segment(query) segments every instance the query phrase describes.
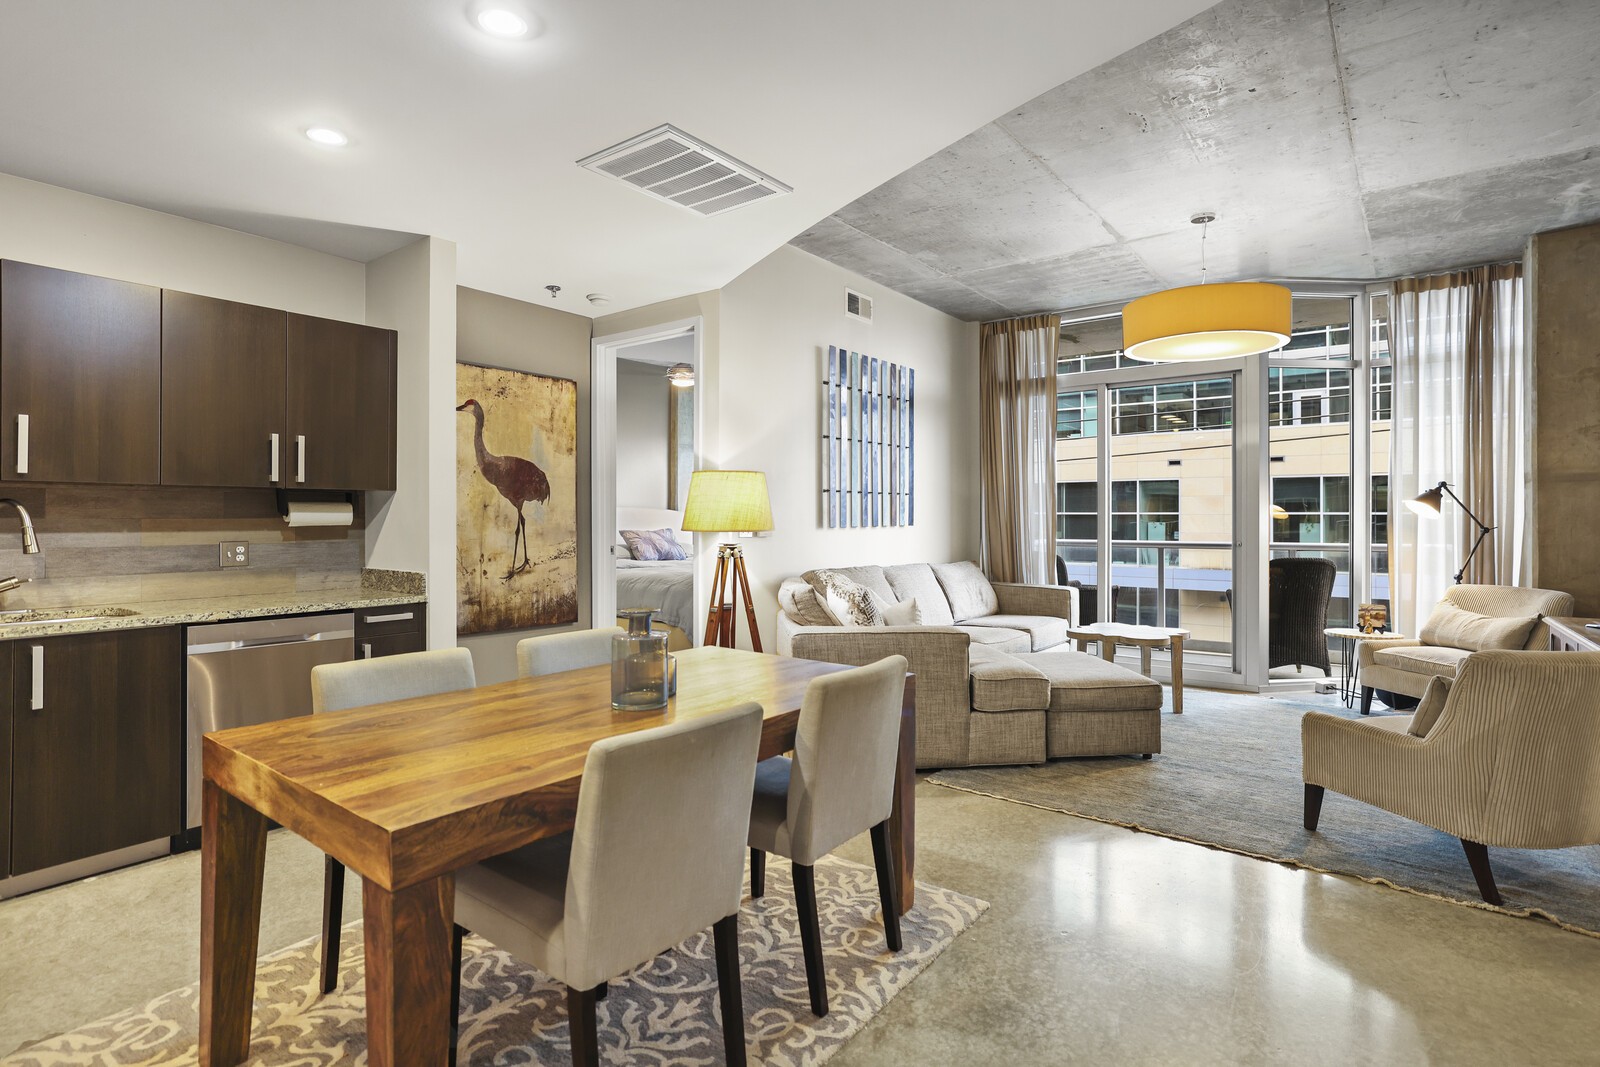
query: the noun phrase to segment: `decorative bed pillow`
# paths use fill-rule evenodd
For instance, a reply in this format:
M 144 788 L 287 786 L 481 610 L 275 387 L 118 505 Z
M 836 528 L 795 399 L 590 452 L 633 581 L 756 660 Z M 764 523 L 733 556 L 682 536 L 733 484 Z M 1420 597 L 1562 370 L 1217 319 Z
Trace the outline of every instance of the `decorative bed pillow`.
M 821 604 L 842 626 L 873 627 L 884 625 L 880 606 L 882 602 L 871 590 L 835 571 L 824 569 L 807 571 L 802 577 L 814 589 Z
M 1421 700 L 1413 713 L 1411 724 L 1408 728 L 1408 733 L 1417 737 L 1426 737 L 1440 716 L 1447 700 L 1452 680 L 1443 676 L 1434 676 L 1430 681 Z
M 683 546 L 678 542 L 672 530 L 667 527 L 653 531 L 623 530 L 620 533 L 634 559 L 644 561 L 684 560 L 688 558 Z
M 1424 644 L 1480 651 L 1495 649 L 1518 650 L 1523 649 L 1540 616 L 1506 617 L 1486 616 L 1467 611 L 1448 601 L 1440 601 L 1422 627 L 1420 639 Z

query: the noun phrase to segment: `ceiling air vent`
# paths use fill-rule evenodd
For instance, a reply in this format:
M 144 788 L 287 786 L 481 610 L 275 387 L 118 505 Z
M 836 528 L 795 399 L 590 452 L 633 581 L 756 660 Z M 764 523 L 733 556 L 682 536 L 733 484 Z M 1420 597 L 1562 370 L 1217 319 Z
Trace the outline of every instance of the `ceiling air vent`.
M 793 192 L 788 186 L 667 124 L 661 126 L 578 161 L 580 166 L 627 183 L 655 197 L 710 217 L 772 196 Z
M 846 287 L 845 294 L 845 312 L 847 316 L 869 323 L 873 320 L 873 299 Z

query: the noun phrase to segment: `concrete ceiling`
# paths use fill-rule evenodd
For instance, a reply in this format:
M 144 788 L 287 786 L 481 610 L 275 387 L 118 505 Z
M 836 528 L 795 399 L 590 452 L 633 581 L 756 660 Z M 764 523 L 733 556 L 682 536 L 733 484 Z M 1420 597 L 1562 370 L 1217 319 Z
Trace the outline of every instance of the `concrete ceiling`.
M 1035 98 L 834 213 L 796 238 L 795 245 L 966 320 L 984 320 L 1114 302 L 1200 279 L 1200 230 L 1186 220 L 1203 209 L 1219 213 L 1205 243 L 1211 281 L 1263 278 L 1381 279 L 1519 256 L 1530 233 L 1600 219 L 1600 2 L 1586 0 L 1227 0 L 1166 33 Z
M 0 171 L 368 260 L 425 233 L 456 241 L 462 285 L 547 303 L 546 283 L 564 287 L 557 307 L 595 315 L 583 294 L 609 294 L 608 312 L 721 286 L 809 225 L 1014 105 L 1202 11 L 1207 0 L 1151 0 L 1112 6 L 1097 0 L 992 0 L 985 4 L 927 4 L 920 0 L 813 0 L 795 5 L 726 0 L 518 0 L 544 27 L 531 41 L 505 42 L 483 35 L 468 21 L 468 0 L 276 0 L 252 3 L 205 0 L 39 0 L 0 4 Z M 793 186 L 795 193 L 708 219 L 574 166 L 576 160 L 667 121 Z M 346 149 L 321 149 L 301 136 L 309 125 L 332 125 L 352 137 Z

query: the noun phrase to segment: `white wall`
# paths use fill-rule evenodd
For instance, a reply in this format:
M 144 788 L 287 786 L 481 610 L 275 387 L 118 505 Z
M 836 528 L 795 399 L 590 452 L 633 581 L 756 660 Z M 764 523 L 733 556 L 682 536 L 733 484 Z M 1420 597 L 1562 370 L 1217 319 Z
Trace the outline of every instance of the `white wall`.
M 782 578 L 814 567 L 977 559 L 980 534 L 977 441 L 977 328 L 792 247 L 785 245 L 720 291 L 720 344 L 705 379 L 709 392 L 703 443 L 709 466 L 766 471 L 776 529 L 769 535 L 743 541 L 763 634 L 770 648 L 776 609 L 776 589 Z M 826 350 L 831 343 L 916 370 L 916 522 L 914 526 L 859 529 L 824 529 L 820 504 L 821 377 Z M 875 299 L 875 320 L 868 325 L 843 315 L 844 288 L 848 286 Z
M 366 281 L 364 264 L 281 242 L 0 173 L 0 258 L 4 258 L 346 321 L 365 320 Z
M 616 500 L 619 507 L 665 508 L 669 506 L 667 489 L 669 460 L 668 447 L 669 395 L 671 389 L 660 366 L 619 358 L 617 366 Z
M 456 605 L 454 585 L 456 541 L 455 435 L 456 251 L 454 243 L 428 236 L 365 265 L 365 282 L 369 324 L 397 330 L 397 490 L 368 493 L 367 562 L 369 567 L 422 572 L 428 576 L 428 648 L 447 648 L 456 645 Z

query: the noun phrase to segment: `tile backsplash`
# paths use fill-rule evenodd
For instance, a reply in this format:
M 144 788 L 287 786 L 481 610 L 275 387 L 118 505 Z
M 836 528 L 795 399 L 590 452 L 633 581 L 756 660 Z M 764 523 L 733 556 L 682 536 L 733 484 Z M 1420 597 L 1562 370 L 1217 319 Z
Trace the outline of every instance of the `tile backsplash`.
M 0 597 L 2 607 L 52 607 L 102 605 L 247 593 L 309 592 L 358 580 L 364 557 L 364 520 L 362 494 L 357 494 L 356 512 L 351 527 L 288 527 L 279 515 L 273 489 L 233 489 L 12 485 L 0 487 L 0 497 L 13 497 L 30 510 L 42 552 L 24 555 L 19 524 L 10 508 L 0 508 L 0 578 L 14 574 L 32 581 Z M 219 566 L 219 541 L 250 541 L 250 566 L 225 570 Z

